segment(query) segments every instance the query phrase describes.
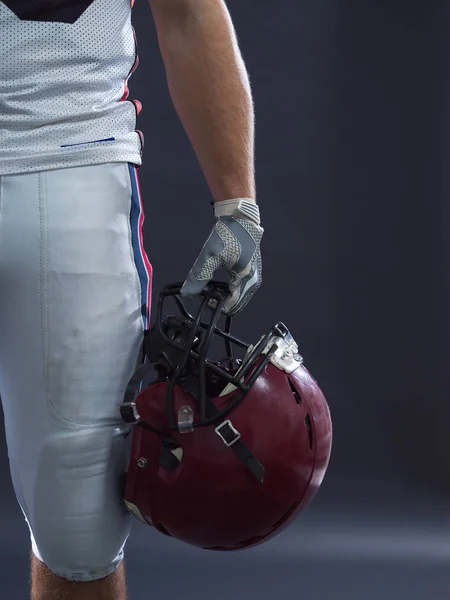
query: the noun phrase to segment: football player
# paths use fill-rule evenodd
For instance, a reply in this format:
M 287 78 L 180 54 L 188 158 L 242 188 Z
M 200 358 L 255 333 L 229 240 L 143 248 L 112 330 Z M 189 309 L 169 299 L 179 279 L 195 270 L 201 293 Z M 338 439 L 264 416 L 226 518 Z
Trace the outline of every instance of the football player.
M 141 104 L 128 99 L 128 79 L 139 64 L 131 15 L 134 0 L 100 0 L 44 2 L 37 0 L 0 0 L 0 192 L 0 385 L 12 482 L 31 535 L 31 600 L 126 600 L 123 554 L 132 519 L 123 502 L 123 480 L 129 452 L 130 425 L 124 424 L 118 410 L 128 381 L 140 360 L 144 332 L 149 327 L 152 268 L 144 250 L 142 226 L 144 215 L 137 171 L 142 163 L 144 136 L 134 128 Z M 164 62 L 170 94 L 209 185 L 214 206 L 213 228 L 188 274 L 181 295 L 194 298 L 220 267 L 230 272 L 229 295 L 223 310 L 231 316 L 242 310 L 261 283 L 260 241 L 263 233 L 256 199 L 254 169 L 254 112 L 249 80 L 228 10 L 223 0 L 149 0 Z M 192 214 L 209 208 L 192 203 Z

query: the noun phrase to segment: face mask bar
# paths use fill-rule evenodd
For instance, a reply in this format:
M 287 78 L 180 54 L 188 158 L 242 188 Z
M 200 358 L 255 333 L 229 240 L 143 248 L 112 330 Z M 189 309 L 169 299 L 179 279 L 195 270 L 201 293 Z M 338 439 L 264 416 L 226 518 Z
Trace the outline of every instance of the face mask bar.
M 275 341 L 267 352 L 262 360 L 258 361 L 272 339 L 289 336 L 289 331 L 280 321 L 261 339 L 246 358 L 236 377 L 207 358 L 208 350 L 215 333 L 225 340 L 226 360 L 231 366 L 233 360 L 232 342 L 248 351 L 249 346 L 231 334 L 232 317 L 226 317 L 225 330 L 218 328 L 217 324 L 222 313 L 223 305 L 228 293 L 226 284 L 219 282 L 210 282 L 201 294 L 202 300 L 200 308 L 195 318 L 189 313 L 180 297 L 182 283 L 171 284 L 165 287 L 159 296 L 156 319 L 156 328 L 167 344 L 182 353 L 174 374 L 170 379 L 166 397 L 166 411 L 170 430 L 191 431 L 197 427 L 210 425 L 221 420 L 227 415 L 240 403 L 251 388 L 278 348 Z M 181 416 L 181 422 L 176 422 L 173 404 L 173 393 L 175 386 L 179 384 L 190 358 L 194 359 L 198 367 L 198 398 L 200 417 L 196 423 L 185 411 Z M 220 411 L 208 411 L 209 400 L 206 393 L 206 372 L 207 368 L 239 389 L 239 393 Z M 163 329 L 163 316 L 164 300 L 168 297 L 174 298 L 182 315 L 192 324 L 189 329 L 189 334 L 185 344 L 181 344 L 167 336 Z M 192 346 L 201 329 L 207 330 L 198 348 Z M 212 312 L 209 323 L 204 323 L 203 319 L 207 309 Z M 244 381 L 250 373 L 246 383 Z
M 172 375 L 166 379 L 169 383 L 166 398 L 166 410 L 169 430 L 183 432 L 192 431 L 197 427 L 223 422 L 224 418 L 242 401 L 268 363 L 282 346 L 291 338 L 289 331 L 283 323 L 279 322 L 271 328 L 251 350 L 249 345 L 231 334 L 232 317 L 227 317 L 224 331 L 216 326 L 218 322 L 228 290 L 226 284 L 214 281 L 209 283 L 200 295 L 202 299 L 201 305 L 196 317 L 192 316 L 186 308 L 180 296 L 182 283 L 168 285 L 160 293 L 157 306 L 155 329 L 159 338 L 167 345 L 178 351 L 177 365 Z M 151 364 L 156 364 L 143 349 L 148 359 L 137 370 L 128 383 L 123 402 L 119 408 L 124 423 L 136 424 L 164 438 L 164 434 L 150 423 L 141 420 L 135 403 L 135 399 Z M 198 368 L 198 388 L 193 395 L 199 404 L 200 418 L 194 423 L 192 409 L 184 406 L 175 419 L 173 403 L 173 393 L 176 385 L 183 377 L 189 358 L 193 358 Z M 187 328 L 188 337 L 182 345 L 165 334 L 163 314 L 164 302 L 167 297 L 173 297 L 183 317 L 191 324 Z M 233 362 L 232 343 L 246 350 L 246 355 L 239 369 L 234 375 L 207 358 L 208 349 L 215 334 L 224 340 L 226 355 L 225 360 L 231 368 Z M 206 368 L 239 391 L 220 412 L 207 396 L 206 389 Z M 201 329 L 207 331 L 199 347 L 192 347 Z M 212 311 L 209 323 L 204 323 L 202 319 L 208 309 Z M 161 356 L 166 356 L 163 350 Z
M 144 361 L 129 381 L 122 404 L 119 407 L 123 422 L 137 425 L 159 436 L 162 441 L 161 450 L 178 445 L 169 432 L 191 433 L 195 428 L 214 424 L 216 433 L 222 440 L 226 447 L 230 448 L 261 484 L 264 480 L 264 467 L 245 444 L 227 415 L 243 400 L 269 362 L 289 373 L 299 366 L 302 360 L 296 344 L 285 325 L 279 322 L 269 330 L 253 348 L 231 334 L 231 317 L 226 317 L 225 331 L 217 327 L 228 291 L 225 283 L 210 282 L 200 295 L 202 299 L 200 309 L 195 317 L 188 312 L 180 296 L 182 283 L 173 284 L 165 287 L 159 296 L 155 327 L 147 331 L 143 349 Z M 162 432 L 150 423 L 141 419 L 135 402 L 137 391 L 151 365 L 166 371 L 164 379 L 169 383 L 165 403 L 168 425 Z M 226 359 L 231 370 L 233 364 L 232 343 L 246 349 L 245 358 L 234 375 L 207 358 L 209 348 L 215 333 L 225 341 Z M 207 369 L 228 383 L 222 390 L 222 398 L 233 392 L 233 398 L 220 411 L 207 395 Z M 194 423 L 194 412 L 191 406 L 185 405 L 178 410 L 177 420 L 174 413 L 173 393 L 177 383 L 195 398 L 200 414 L 199 420 Z M 163 304 L 167 297 L 174 297 L 185 323 L 174 320 L 175 314 L 163 320 Z M 179 461 L 174 466 L 174 456 L 172 452 L 161 453 L 160 465 L 170 470 L 177 467 Z M 170 331 L 171 322 L 175 327 L 175 338 L 166 334 L 165 327 Z M 190 373 L 187 367 L 189 359 L 193 359 L 195 373 Z M 208 309 L 212 312 L 208 323 L 204 323 L 203 318 Z M 199 335 L 202 329 L 207 332 L 203 335 Z M 176 335 L 177 324 L 181 327 Z M 168 348 L 176 349 L 174 354 Z

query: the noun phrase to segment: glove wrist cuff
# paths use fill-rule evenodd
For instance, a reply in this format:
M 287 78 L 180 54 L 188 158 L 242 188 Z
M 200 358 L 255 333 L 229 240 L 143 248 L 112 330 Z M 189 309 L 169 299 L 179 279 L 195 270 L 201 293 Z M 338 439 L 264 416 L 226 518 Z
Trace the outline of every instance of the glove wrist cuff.
M 250 220 L 259 226 L 260 224 L 260 215 L 259 208 L 254 199 L 246 198 L 238 198 L 236 199 L 227 200 L 216 202 L 214 204 L 214 216 L 216 217 L 231 216 L 244 218 Z

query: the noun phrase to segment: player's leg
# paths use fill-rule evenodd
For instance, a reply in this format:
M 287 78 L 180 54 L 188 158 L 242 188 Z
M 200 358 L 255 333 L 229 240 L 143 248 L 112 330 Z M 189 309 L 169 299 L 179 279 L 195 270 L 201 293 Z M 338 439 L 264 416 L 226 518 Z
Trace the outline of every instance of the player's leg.
M 90 582 L 86 582 L 76 583 L 55 575 L 31 553 L 31 579 L 32 583 L 31 592 L 31 600 L 126 600 L 126 587 L 124 562 L 110 575 L 104 578 Z
M 130 518 L 123 501 L 125 474 L 128 463 L 131 427 L 122 422 L 118 408 L 129 380 L 140 361 L 143 331 L 147 328 L 151 271 L 142 244 L 142 213 L 135 169 L 123 162 L 1 177 L 0 189 L 0 393 L 2 398 L 11 475 L 16 495 L 30 529 L 33 554 L 57 577 L 76 583 L 101 581 L 116 572 L 121 564 L 130 527 Z M 33 574 L 45 573 L 38 567 Z M 118 580 L 111 577 L 106 585 Z

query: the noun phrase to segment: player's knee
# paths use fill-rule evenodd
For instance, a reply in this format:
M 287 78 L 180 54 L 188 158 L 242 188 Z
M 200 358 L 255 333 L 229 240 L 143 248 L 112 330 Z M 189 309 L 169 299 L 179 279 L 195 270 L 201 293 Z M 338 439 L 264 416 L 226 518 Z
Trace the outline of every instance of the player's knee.
M 89 581 L 105 577 L 115 571 L 123 557 L 123 550 L 130 531 L 131 516 L 126 509 L 123 498 L 123 484 L 127 455 L 126 443 L 120 427 L 110 426 L 63 432 L 59 435 L 50 436 L 41 450 L 36 479 L 29 495 L 32 536 L 35 540 L 33 550 L 54 574 L 72 581 Z
M 88 544 L 83 549 L 76 543 L 71 545 L 70 540 L 62 540 L 51 544 L 47 541 L 42 540 L 38 546 L 34 540 L 33 547 L 33 553 L 53 574 L 70 581 L 79 582 L 88 582 L 103 578 L 114 572 L 123 560 L 123 548 L 101 547 L 101 542 L 97 541 L 92 546 Z
M 107 515 L 81 519 L 67 516 L 68 523 L 62 523 L 56 519 L 53 523 L 48 519 L 41 521 L 37 520 L 31 534 L 32 550 L 36 557 L 47 566 L 52 573 L 67 580 L 77 582 L 88 582 L 103 578 L 113 573 L 123 560 L 125 546 L 130 530 L 130 523 L 131 515 L 127 513 L 115 519 Z

